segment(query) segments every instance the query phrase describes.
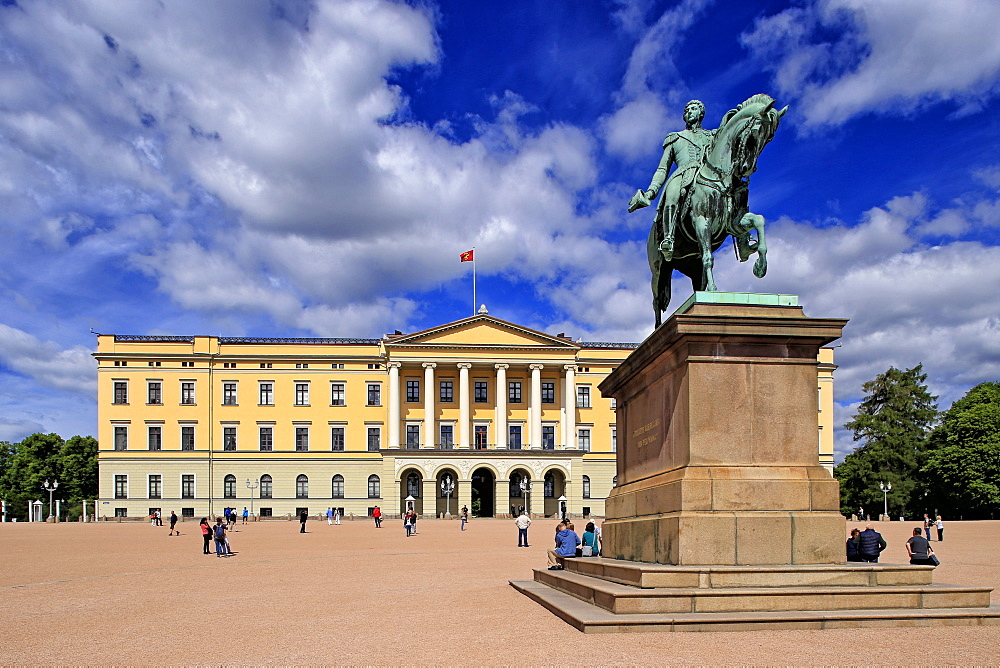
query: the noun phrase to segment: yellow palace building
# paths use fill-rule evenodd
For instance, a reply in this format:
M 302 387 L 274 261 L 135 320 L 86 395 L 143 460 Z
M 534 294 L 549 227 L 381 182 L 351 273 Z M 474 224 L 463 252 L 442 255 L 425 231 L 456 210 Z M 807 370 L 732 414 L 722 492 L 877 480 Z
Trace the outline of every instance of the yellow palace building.
M 190 517 L 221 514 L 223 507 L 248 508 L 261 517 L 339 509 L 344 516 L 368 516 L 374 507 L 395 515 L 410 504 L 422 515 L 456 513 L 464 505 L 482 517 L 506 514 L 524 505 L 532 514 L 555 515 L 563 506 L 573 515 L 604 515 L 604 502 L 615 481 L 616 434 L 615 405 L 598 393 L 597 385 L 630 354 L 636 343 L 582 343 L 562 334 L 551 335 L 493 317 L 483 310 L 477 315 L 420 332 L 387 334 L 380 339 L 98 335 L 99 517 L 148 515 L 153 508 Z M 824 349 L 818 361 L 820 461 L 833 467 L 832 351 Z

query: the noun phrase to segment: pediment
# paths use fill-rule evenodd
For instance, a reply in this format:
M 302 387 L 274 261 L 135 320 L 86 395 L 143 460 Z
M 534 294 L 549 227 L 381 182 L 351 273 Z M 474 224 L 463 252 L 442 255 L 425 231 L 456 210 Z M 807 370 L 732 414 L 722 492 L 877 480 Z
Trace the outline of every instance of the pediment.
M 492 348 L 557 348 L 573 350 L 579 347 L 570 339 L 551 335 L 487 315 L 481 314 L 475 316 L 418 332 L 390 337 L 385 343 L 386 348 L 403 347 Z

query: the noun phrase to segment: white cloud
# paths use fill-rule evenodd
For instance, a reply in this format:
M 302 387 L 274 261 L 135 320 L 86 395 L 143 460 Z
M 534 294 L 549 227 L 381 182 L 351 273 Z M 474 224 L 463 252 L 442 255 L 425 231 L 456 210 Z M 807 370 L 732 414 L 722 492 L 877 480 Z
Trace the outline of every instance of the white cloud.
M 91 356 L 91 350 L 82 346 L 65 349 L 53 342 L 45 342 L 22 330 L 0 323 L 0 360 L 9 370 L 30 378 L 42 385 L 92 397 L 96 391 L 95 362 Z
M 801 7 L 794 7 L 761 19 L 741 38 L 763 66 L 771 70 L 782 96 L 800 100 L 796 112 L 805 125 L 840 124 L 857 115 L 874 111 L 888 114 L 911 113 L 926 102 L 951 101 L 958 105 L 960 114 L 979 109 L 988 98 L 996 94 L 1000 63 L 1000 42 L 995 38 L 1000 19 L 1000 5 L 991 0 L 883 0 L 875 3 L 862 0 L 816 0 Z

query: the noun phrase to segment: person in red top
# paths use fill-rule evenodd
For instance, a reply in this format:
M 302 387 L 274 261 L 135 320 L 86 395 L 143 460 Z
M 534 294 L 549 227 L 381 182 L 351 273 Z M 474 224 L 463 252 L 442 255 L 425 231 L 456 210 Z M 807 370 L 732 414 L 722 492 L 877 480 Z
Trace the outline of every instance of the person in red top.
M 376 528 L 381 528 L 381 512 L 379 507 L 376 505 L 372 512 L 372 516 L 374 520 Z
M 210 554 L 211 530 L 207 518 L 201 518 L 200 527 L 203 537 L 203 554 Z

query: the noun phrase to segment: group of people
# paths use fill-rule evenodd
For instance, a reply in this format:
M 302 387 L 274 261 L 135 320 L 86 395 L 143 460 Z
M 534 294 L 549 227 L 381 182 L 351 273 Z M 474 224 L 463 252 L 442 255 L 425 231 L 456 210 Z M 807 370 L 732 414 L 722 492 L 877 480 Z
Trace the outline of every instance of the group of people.
M 547 551 L 549 570 L 564 570 L 562 560 L 568 558 L 600 555 L 601 540 L 600 531 L 592 521 L 587 523 L 582 539 L 576 534 L 574 523 L 563 519 L 556 527 L 555 540 L 555 548 Z
M 211 554 L 210 547 L 210 542 L 214 539 L 216 554 L 218 558 L 228 557 L 233 555 L 229 541 L 228 534 L 229 523 L 219 516 L 215 525 L 213 526 L 209 524 L 208 518 L 204 517 L 200 520 L 200 527 L 203 537 L 203 554 Z
M 417 513 L 412 508 L 408 508 L 403 515 L 403 522 L 407 537 L 417 534 L 416 528 L 417 522 Z
M 931 529 L 932 527 L 936 528 L 938 542 L 943 542 L 944 523 L 941 516 L 937 515 L 935 520 L 925 513 L 923 520 L 923 526 L 926 536 L 926 540 L 931 541 Z
M 341 525 L 341 514 L 339 508 L 327 508 L 326 514 L 328 525 Z
M 887 547 L 886 542 L 880 534 L 874 530 L 873 525 L 869 522 L 863 532 L 856 528 L 851 529 L 851 536 L 846 542 L 846 554 L 848 562 L 859 562 L 878 563 L 879 556 Z M 906 541 L 905 545 L 910 565 L 929 565 L 936 566 L 940 563 L 930 544 L 930 533 L 925 520 L 924 528 L 927 533 L 927 538 L 922 535 L 921 527 L 914 528 L 911 537 Z M 943 531 L 943 527 L 939 532 L 939 541 Z

